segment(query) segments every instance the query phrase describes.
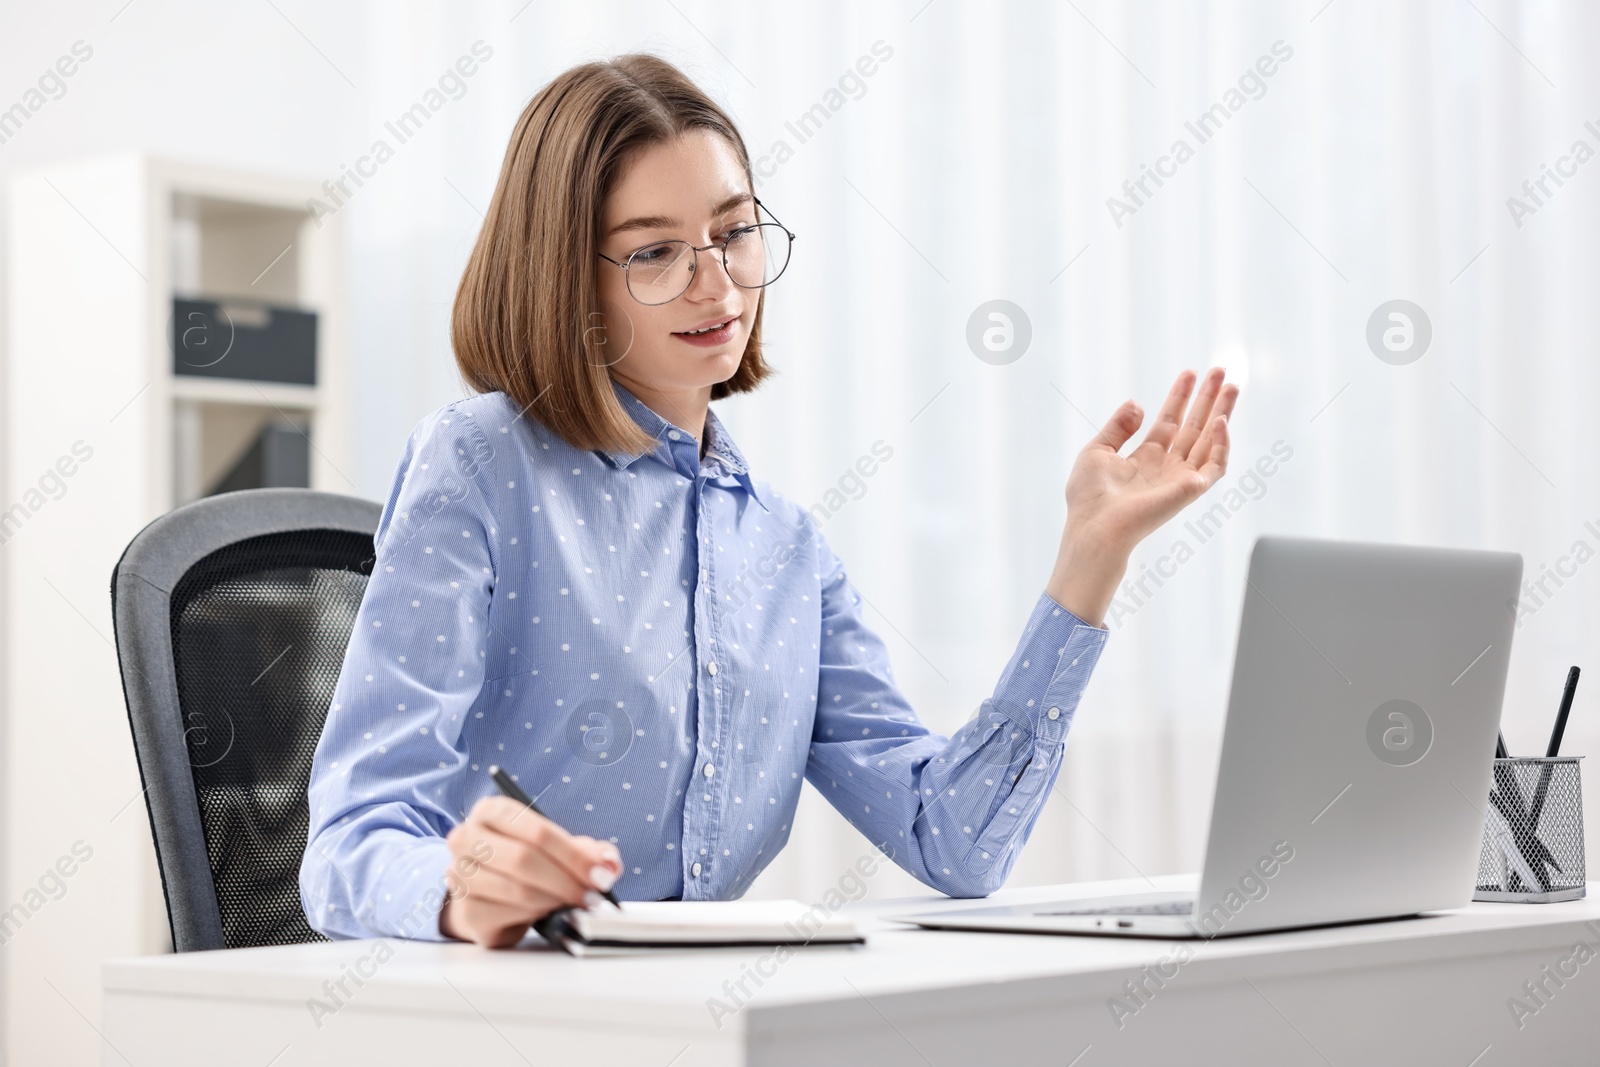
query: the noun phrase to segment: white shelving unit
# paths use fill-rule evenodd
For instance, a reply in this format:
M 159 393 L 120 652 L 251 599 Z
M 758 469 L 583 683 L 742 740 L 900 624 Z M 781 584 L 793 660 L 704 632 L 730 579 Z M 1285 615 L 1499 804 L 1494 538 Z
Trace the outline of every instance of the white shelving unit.
M 171 949 L 166 917 L 113 644 L 109 594 L 110 573 L 127 544 L 148 521 L 209 491 L 270 422 L 293 424 L 309 435 L 311 487 L 349 493 L 349 381 L 341 234 L 337 216 L 314 221 L 306 202 L 322 195 L 318 183 L 126 154 L 17 174 L 9 188 L 4 498 L 0 500 L 0 563 L 4 569 L 4 891 L 0 901 L 0 959 L 5 969 L 4 1033 L 8 1063 L 98 1064 L 102 1042 L 84 1020 L 100 1025 L 99 960 Z M 175 375 L 171 332 L 175 296 L 235 303 L 243 316 L 262 303 L 317 313 L 314 386 Z

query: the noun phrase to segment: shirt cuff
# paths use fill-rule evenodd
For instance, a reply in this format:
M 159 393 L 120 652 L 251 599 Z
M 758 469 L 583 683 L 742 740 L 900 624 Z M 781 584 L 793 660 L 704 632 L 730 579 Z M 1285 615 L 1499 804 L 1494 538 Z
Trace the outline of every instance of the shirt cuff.
M 371 901 L 372 916 L 363 923 L 381 934 L 420 940 L 446 941 L 452 940 L 439 931 L 438 920 L 447 890 L 445 876 L 450 860 L 449 844 L 443 839 L 429 837 L 389 859 L 394 868 L 388 877 L 379 877 L 373 891 L 375 899 Z
M 1038 740 L 1063 742 L 1085 686 L 1099 658 L 1109 630 L 1091 625 L 1055 601 L 1047 592 L 1041 592 L 1026 624 L 1017 651 L 1003 673 L 995 694 L 1000 710 L 1032 727 Z

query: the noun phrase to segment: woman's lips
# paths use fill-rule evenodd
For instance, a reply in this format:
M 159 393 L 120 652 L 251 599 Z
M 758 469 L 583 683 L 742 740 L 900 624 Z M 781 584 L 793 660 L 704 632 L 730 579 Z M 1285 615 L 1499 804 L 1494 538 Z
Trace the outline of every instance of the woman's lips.
M 672 336 L 697 347 L 716 347 L 730 342 L 733 338 L 739 319 L 735 318 L 728 320 L 721 328 L 702 333 L 674 333 Z

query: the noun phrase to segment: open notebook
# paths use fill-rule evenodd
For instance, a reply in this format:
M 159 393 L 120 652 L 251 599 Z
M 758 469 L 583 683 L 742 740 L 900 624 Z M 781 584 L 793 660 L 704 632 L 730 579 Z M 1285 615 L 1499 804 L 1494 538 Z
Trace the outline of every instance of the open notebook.
M 852 918 L 829 914 L 825 908 L 788 900 L 623 902 L 621 911 L 606 904 L 594 909 L 564 908 L 534 924 L 534 928 L 548 941 L 575 956 L 633 953 L 674 949 L 750 946 L 865 943 Z

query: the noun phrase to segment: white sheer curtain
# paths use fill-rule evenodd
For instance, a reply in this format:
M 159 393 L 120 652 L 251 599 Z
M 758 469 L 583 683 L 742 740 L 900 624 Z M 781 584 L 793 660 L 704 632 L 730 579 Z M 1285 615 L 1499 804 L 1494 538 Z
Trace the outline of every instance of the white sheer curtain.
M 1505 202 L 1582 142 L 1600 150 L 1595 66 L 1600 10 L 1583 3 L 1317 1 L 1288 4 L 1058 3 L 729 6 L 690 1 L 557 6 L 515 3 L 470 14 L 424 6 L 371 8 L 364 130 L 374 133 L 478 37 L 496 50 L 442 124 L 411 145 L 351 211 L 364 491 L 381 494 L 412 420 L 458 392 L 446 332 L 451 297 L 514 120 L 530 94 L 565 66 L 588 58 L 646 48 L 679 62 L 732 110 L 765 170 L 759 193 L 799 236 L 792 270 L 771 292 L 767 331 L 780 376 L 763 391 L 718 405 L 759 474 L 804 505 L 820 500 L 881 439 L 894 454 L 824 526 L 893 651 L 897 679 L 930 726 L 954 730 L 990 691 L 1054 559 L 1072 457 L 1123 397 L 1155 407 L 1179 369 L 1223 362 L 1244 385 L 1229 479 L 1137 553 L 1129 576 L 1167 575 L 1121 597 L 1113 636 L 1078 715 L 1057 789 L 1011 879 L 1016 884 L 1194 870 L 1201 859 L 1245 566 L 1252 539 L 1262 532 L 1517 549 L 1535 578 L 1582 542 L 1600 551 L 1591 414 L 1596 394 L 1595 221 L 1600 162 L 1568 163 L 1518 227 Z M 1565 576 L 1518 631 L 1506 707 L 1507 738 L 1518 753 L 1540 749 L 1567 665 L 1594 651 L 1600 568 L 1561 563 Z M 809 790 L 789 846 L 751 892 L 818 898 L 868 845 Z M 1002 366 L 979 361 L 965 339 L 970 314 L 993 298 L 1021 306 L 1033 333 L 1024 356 Z M 1368 317 L 1393 298 L 1419 304 L 1432 326 L 1429 349 L 1407 366 L 1382 362 L 1366 342 Z M 1582 754 L 1600 733 L 1582 689 L 1566 749 Z M 875 896 L 917 891 L 915 882 L 893 870 L 872 879 Z M 1169 175 L 1129 195 L 1147 165 Z M 1198 512 L 1231 498 L 1202 530 Z M 1193 155 L 1164 161 L 1182 139 Z

